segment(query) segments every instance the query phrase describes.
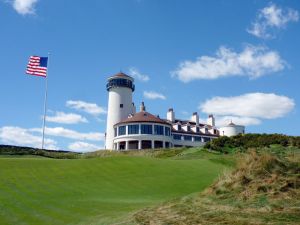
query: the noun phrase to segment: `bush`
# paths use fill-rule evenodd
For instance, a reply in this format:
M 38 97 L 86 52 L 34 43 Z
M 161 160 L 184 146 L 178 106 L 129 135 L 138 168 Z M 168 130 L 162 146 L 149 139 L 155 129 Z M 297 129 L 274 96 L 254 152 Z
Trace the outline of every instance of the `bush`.
M 228 137 L 224 136 L 214 139 L 210 142 L 206 143 L 205 148 L 216 151 L 227 153 L 232 149 L 237 148 L 245 149 L 252 148 L 258 148 L 269 147 L 272 145 L 280 145 L 285 147 L 290 146 L 292 146 L 300 148 L 300 137 L 290 136 L 279 134 L 247 134 L 243 135 L 239 135 L 231 137 Z

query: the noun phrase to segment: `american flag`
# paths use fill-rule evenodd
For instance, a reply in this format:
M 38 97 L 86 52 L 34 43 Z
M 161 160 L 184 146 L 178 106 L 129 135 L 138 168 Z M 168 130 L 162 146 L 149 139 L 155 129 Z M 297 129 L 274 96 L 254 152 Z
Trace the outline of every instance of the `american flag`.
M 32 75 L 40 76 L 45 77 L 47 76 L 47 69 L 48 57 L 32 56 L 30 56 L 29 61 L 27 67 L 26 73 Z

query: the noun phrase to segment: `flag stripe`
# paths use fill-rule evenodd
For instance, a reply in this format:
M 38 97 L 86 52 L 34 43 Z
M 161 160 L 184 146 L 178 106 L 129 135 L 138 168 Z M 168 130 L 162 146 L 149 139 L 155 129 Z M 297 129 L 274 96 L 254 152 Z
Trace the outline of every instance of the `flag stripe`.
M 44 70 L 34 69 L 27 68 L 27 71 L 34 72 L 38 72 L 45 73 L 45 75 L 47 71 Z

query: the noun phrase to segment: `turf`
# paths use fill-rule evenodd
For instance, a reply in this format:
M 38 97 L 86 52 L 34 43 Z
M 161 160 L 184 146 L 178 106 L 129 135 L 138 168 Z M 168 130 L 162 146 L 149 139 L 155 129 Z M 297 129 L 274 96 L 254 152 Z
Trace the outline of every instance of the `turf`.
M 119 221 L 125 221 L 130 214 L 142 208 L 159 204 L 164 201 L 180 197 L 203 190 L 213 182 L 223 169 L 228 166 L 223 163 L 206 158 L 208 157 L 193 159 L 163 159 L 147 157 L 127 156 L 115 156 L 86 159 L 53 159 L 38 157 L 0 157 L 0 224 L 73 224 L 113 224 Z

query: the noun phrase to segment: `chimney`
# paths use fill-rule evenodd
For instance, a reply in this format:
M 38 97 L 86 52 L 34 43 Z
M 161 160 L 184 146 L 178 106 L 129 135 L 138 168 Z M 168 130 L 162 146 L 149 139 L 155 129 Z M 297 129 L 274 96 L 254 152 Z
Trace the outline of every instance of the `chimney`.
M 207 124 L 214 127 L 215 125 L 215 119 L 213 115 L 211 113 L 208 117 L 207 122 Z
M 167 113 L 167 120 L 170 120 L 168 121 L 174 122 L 175 120 L 175 114 L 173 110 L 173 108 L 169 108 L 168 112 Z
M 197 127 L 199 124 L 199 116 L 197 112 L 194 112 L 192 116 L 191 121 L 196 123 Z
M 146 111 L 146 108 L 143 101 L 140 106 L 140 111 L 142 112 Z

